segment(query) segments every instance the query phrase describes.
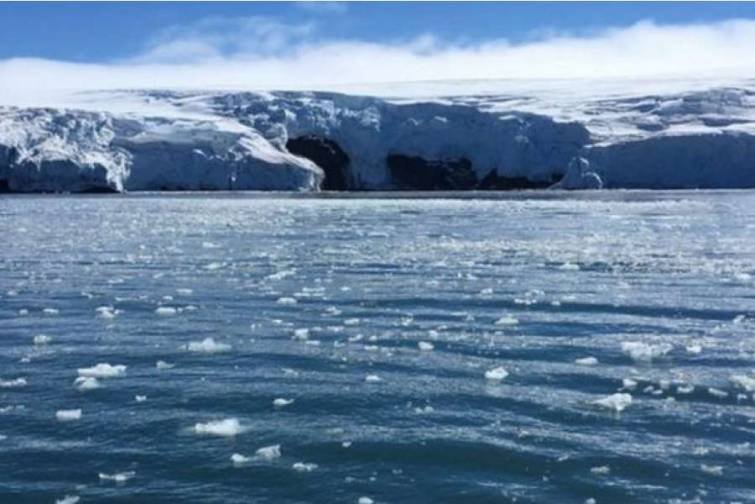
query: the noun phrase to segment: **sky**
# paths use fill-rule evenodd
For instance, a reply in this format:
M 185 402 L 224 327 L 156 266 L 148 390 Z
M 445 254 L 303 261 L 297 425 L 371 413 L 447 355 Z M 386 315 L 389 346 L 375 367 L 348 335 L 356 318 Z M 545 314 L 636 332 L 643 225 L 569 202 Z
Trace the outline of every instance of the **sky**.
M 610 78 L 715 74 L 728 73 L 755 77 L 755 3 L 678 3 L 674 2 L 608 3 L 373 2 L 156 3 L 0 3 L 0 93 L 15 95 L 59 89 L 101 89 L 135 87 L 240 88 L 321 88 L 342 83 L 409 81 L 456 79 L 535 79 Z

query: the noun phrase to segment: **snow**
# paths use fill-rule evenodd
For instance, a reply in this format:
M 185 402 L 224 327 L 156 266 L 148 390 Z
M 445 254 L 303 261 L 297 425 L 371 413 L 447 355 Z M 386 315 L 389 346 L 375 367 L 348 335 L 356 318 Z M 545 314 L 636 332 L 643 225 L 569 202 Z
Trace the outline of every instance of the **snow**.
M 492 171 L 501 177 L 523 177 L 540 184 L 562 179 L 556 187 L 572 189 L 627 188 L 723 188 L 755 186 L 755 173 L 750 168 L 755 160 L 755 84 L 745 79 L 649 79 L 645 80 L 520 81 L 504 80 L 422 83 L 354 88 L 360 95 L 325 92 L 229 92 L 115 91 L 66 94 L 55 100 L 55 107 L 0 106 L 0 179 L 13 191 L 71 191 L 201 190 L 254 189 L 265 190 L 316 190 L 322 183 L 323 171 L 310 160 L 287 151 L 287 140 L 311 134 L 334 142 L 349 156 L 351 185 L 364 189 L 391 189 L 398 185 L 385 161 L 390 153 L 438 161 L 467 158 L 478 181 Z

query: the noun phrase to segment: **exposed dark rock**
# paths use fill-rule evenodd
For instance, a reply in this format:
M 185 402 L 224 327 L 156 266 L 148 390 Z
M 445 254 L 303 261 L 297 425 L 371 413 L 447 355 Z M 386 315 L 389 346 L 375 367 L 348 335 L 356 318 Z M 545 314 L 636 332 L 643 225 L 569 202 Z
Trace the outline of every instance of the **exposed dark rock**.
M 340 191 L 354 188 L 350 180 L 349 169 L 350 159 L 337 143 L 324 138 L 312 135 L 307 135 L 290 139 L 286 142 L 286 147 L 290 153 L 309 159 L 320 167 L 325 172 L 325 178 L 321 186 L 322 190 L 331 190 Z
M 10 192 L 10 190 L 9 181 L 5 179 L 0 179 L 0 193 L 6 193 Z
M 387 157 L 386 162 L 395 185 L 397 189 L 406 190 L 467 190 L 474 189 L 477 184 L 477 179 L 471 163 L 468 159 L 464 158 L 439 160 L 429 160 L 416 156 L 410 156 L 399 154 L 392 154 Z

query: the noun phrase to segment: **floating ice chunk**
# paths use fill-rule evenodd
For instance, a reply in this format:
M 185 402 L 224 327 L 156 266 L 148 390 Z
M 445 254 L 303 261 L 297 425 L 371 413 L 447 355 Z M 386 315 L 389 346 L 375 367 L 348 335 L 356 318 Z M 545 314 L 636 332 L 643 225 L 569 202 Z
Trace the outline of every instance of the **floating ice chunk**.
M 708 392 L 713 396 L 719 398 L 725 398 L 729 396 L 728 392 L 715 388 L 711 387 L 709 389 L 708 387 Z
M 280 445 L 271 445 L 265 447 L 259 448 L 255 453 L 256 458 L 267 461 L 271 461 L 280 458 L 281 454 Z
M 700 354 L 702 350 L 702 346 L 698 344 L 694 344 L 686 346 L 686 349 L 687 353 L 695 355 Z
M 426 407 L 416 407 L 414 410 L 416 414 L 429 414 L 434 412 L 435 411 L 433 407 L 429 405 L 424 406 Z
M 195 433 L 202 435 L 209 435 L 225 437 L 233 437 L 245 431 L 244 427 L 240 423 L 237 418 L 227 418 L 227 419 L 212 421 L 205 423 L 196 423 L 194 427 Z
M 297 462 L 292 465 L 293 470 L 300 472 L 311 472 L 318 468 L 318 464 L 312 463 Z
M 75 379 L 74 384 L 75 388 L 80 391 L 87 391 L 97 389 L 101 387 L 101 385 L 97 378 L 91 377 L 86 377 L 80 376 Z
M 141 403 L 141 402 L 145 402 L 147 400 L 147 396 L 145 395 L 135 395 L 134 399 L 136 400 L 134 401 Z
M 77 504 L 80 500 L 80 496 L 75 496 L 67 495 L 60 499 L 56 499 L 55 504 Z
M 434 346 L 432 343 L 424 341 L 419 341 L 418 346 L 419 350 L 424 351 L 430 351 L 434 350 Z
M 309 336 L 309 329 L 307 328 L 302 328 L 294 330 L 294 332 L 293 339 L 296 340 L 300 341 L 304 341 L 308 340 Z
M 596 504 L 596 500 L 593 498 L 589 498 L 584 501 L 584 504 Z
M 341 443 L 341 446 L 344 448 L 349 448 L 352 444 L 352 442 L 350 441 L 345 441 Z
M 575 360 L 576 365 L 587 366 L 594 366 L 598 364 L 598 362 L 597 358 L 590 356 L 588 357 L 580 358 Z
M 591 467 L 590 472 L 597 475 L 606 475 L 610 473 L 610 467 L 608 466 L 595 466 L 597 467 Z
M 115 317 L 117 313 L 113 306 L 102 306 L 95 309 L 98 317 L 106 319 L 111 319 Z
M 34 336 L 33 341 L 34 345 L 39 345 L 37 346 L 45 345 L 49 344 L 52 340 L 53 339 L 49 336 L 42 334 Z
M 495 325 L 515 325 L 519 324 L 519 320 L 513 316 L 507 315 L 498 319 L 495 323 Z
M 294 399 L 277 398 L 273 400 L 273 403 L 274 407 L 281 408 L 290 405 L 294 403 Z
M 41 311 L 46 315 L 55 315 L 59 314 L 59 310 L 54 308 L 45 308 Z
M 160 370 L 169 369 L 175 367 L 175 364 L 169 363 L 165 361 L 159 360 L 156 363 L 156 368 Z
M 626 378 L 622 380 L 622 388 L 628 390 L 633 390 L 637 387 L 638 383 L 638 382 L 630 378 Z
M 298 302 L 295 298 L 291 297 L 280 297 L 277 301 L 278 304 L 289 305 L 293 305 L 298 303 Z
M 502 367 L 498 367 L 487 370 L 484 375 L 486 380 L 493 381 L 501 381 L 506 378 L 510 374 Z
M 721 466 L 715 466 L 711 465 L 701 464 L 701 470 L 706 473 L 709 474 L 713 475 L 720 476 L 723 474 L 723 467 Z
M 19 315 L 24 316 L 29 314 L 29 310 L 27 309 L 19 309 L 18 312 Z
M 181 296 L 188 296 L 192 294 L 193 294 L 193 289 L 187 288 L 178 288 L 177 290 L 176 288 L 176 293 Z
M 566 262 L 559 266 L 559 269 L 567 271 L 575 271 L 580 270 L 580 266 L 577 264 L 572 263 L 568 262 Z
M 374 374 L 370 374 L 365 377 L 365 382 L 370 383 L 374 383 L 381 382 L 382 378 L 377 375 Z
M 186 349 L 191 352 L 204 353 L 220 353 L 230 351 L 232 347 L 228 344 L 216 342 L 213 338 L 209 337 L 199 342 L 191 342 L 186 345 Z
M 56 419 L 63 422 L 79 420 L 82 415 L 82 409 L 71 409 L 69 410 L 60 410 L 56 411 Z
M 625 393 L 616 393 L 606 397 L 592 401 L 592 404 L 618 412 L 622 411 L 632 404 L 632 398 L 631 394 Z
M 17 378 L 8 380 L 4 380 L 0 379 L 0 388 L 17 388 L 26 386 L 28 383 L 26 379 L 22 377 Z
M 344 322 L 343 322 L 345 326 L 354 326 L 359 324 L 360 323 L 360 319 L 358 318 L 351 318 L 344 320 Z
M 750 377 L 745 375 L 734 375 L 730 377 L 730 381 L 735 385 L 739 386 L 748 392 L 752 392 L 755 391 L 755 378 Z
M 688 394 L 692 393 L 695 389 L 695 385 L 681 385 L 677 387 L 677 393 L 682 394 Z
M 125 375 L 127 366 L 123 365 L 111 365 L 108 363 L 99 363 L 91 368 L 79 368 L 78 371 L 79 376 L 83 377 L 106 378 L 117 377 Z
M 158 307 L 155 311 L 155 315 L 156 314 L 160 316 L 172 316 L 176 314 L 177 312 L 176 308 L 172 307 L 160 306 L 162 307 Z
M 357 504 L 374 504 L 373 498 L 372 500 L 371 498 L 364 496 L 358 498 Z
M 674 348 L 669 343 L 651 344 L 640 342 L 622 342 L 621 345 L 622 350 L 625 354 L 629 355 L 632 360 L 642 362 L 648 362 L 665 355 Z
M 123 483 L 131 479 L 135 476 L 135 471 L 128 471 L 126 472 L 117 473 L 109 474 L 103 473 L 99 473 L 99 478 L 102 480 L 106 480 L 113 481 L 117 483 Z
M 251 460 L 250 457 L 248 457 L 238 453 L 233 453 L 230 458 L 234 466 L 239 466 L 247 463 Z

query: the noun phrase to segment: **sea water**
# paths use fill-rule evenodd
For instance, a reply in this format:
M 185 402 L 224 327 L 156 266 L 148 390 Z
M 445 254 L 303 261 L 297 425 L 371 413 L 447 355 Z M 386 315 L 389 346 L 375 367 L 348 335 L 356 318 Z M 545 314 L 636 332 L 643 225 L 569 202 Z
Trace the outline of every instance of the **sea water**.
M 106 502 L 293 503 L 555 502 L 754 502 L 755 488 L 755 196 L 753 192 L 631 192 L 354 195 L 219 194 L 96 196 L 2 196 L 0 209 L 0 503 Z

